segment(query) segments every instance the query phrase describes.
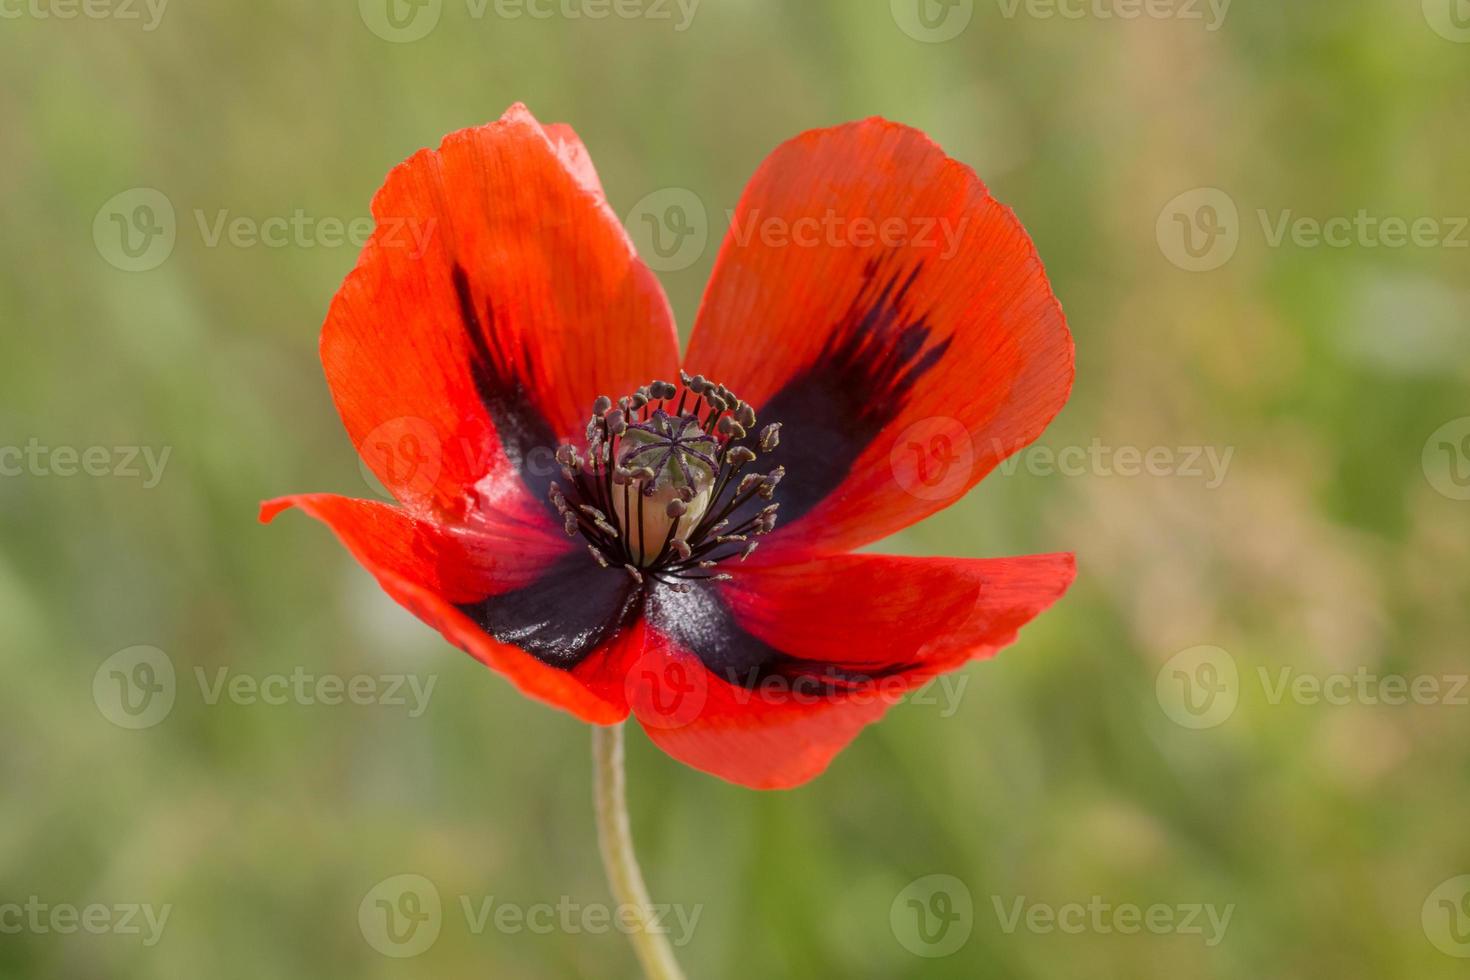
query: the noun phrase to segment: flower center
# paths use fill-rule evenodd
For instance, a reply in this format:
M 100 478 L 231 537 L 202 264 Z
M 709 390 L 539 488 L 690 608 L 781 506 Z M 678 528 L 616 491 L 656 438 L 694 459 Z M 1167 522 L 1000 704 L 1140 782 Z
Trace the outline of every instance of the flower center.
M 732 557 L 743 561 L 775 526 L 778 503 L 758 504 L 757 499 L 770 501 L 785 471 L 779 465 L 767 473 L 741 473 L 763 453 L 771 453 L 779 443 L 780 423 L 767 424 L 756 437 L 751 436 L 757 421 L 754 410 L 722 385 L 680 372 L 681 386 L 657 380 L 614 403 L 605 396 L 598 398 L 587 426 L 586 456 L 568 443 L 556 451 L 563 478 L 548 491 L 569 536 L 583 535 L 593 558 L 605 567 L 621 567 L 640 585 L 648 576 L 686 592 L 691 581 L 732 577 L 714 568 Z

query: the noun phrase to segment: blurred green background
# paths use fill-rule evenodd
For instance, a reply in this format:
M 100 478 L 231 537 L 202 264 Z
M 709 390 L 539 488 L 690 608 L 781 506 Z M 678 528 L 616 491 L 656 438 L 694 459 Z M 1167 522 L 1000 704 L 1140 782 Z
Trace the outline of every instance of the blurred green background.
M 303 489 L 372 495 L 331 404 L 314 348 L 328 301 L 357 254 L 332 225 L 360 219 L 389 167 L 451 130 L 493 119 L 515 100 L 581 131 L 620 215 L 688 191 L 702 206 L 708 240 L 661 273 L 686 338 L 722 232 L 745 181 L 773 146 L 801 130 L 877 113 L 921 127 L 981 174 L 1035 236 L 1078 343 L 1073 400 L 1037 446 L 948 511 L 884 544 L 882 551 L 976 556 L 1075 550 L 1079 581 L 1015 646 L 871 728 L 817 781 L 793 793 L 750 793 L 678 765 L 630 732 L 633 823 L 655 898 L 700 916 L 679 953 L 691 977 L 959 977 L 1450 978 L 1470 972 L 1470 710 L 1465 682 L 1470 621 L 1470 185 L 1470 5 L 1460 0 L 1252 3 L 996 0 L 702 0 L 624 0 L 610 17 L 574 0 L 504 3 L 352 4 L 0 0 L 0 448 L 0 560 L 0 977 L 632 978 L 637 968 L 623 936 L 579 928 L 475 927 L 485 906 L 608 905 L 590 814 L 587 728 L 528 700 L 389 602 L 324 529 L 297 516 L 257 527 L 258 500 Z M 402 676 L 436 684 L 424 708 L 210 696 L 219 678 Z M 416 956 L 384 956 L 364 926 L 385 880 L 425 878 L 443 902 L 436 942 Z M 130 715 L 118 682 L 175 676 L 173 705 Z M 220 218 L 264 231 L 300 214 L 296 229 L 269 243 L 213 235 Z M 1329 245 L 1295 220 L 1349 219 Z M 1154 472 L 1129 475 L 1128 449 L 1155 453 Z M 68 448 L 94 468 L 66 477 Z M 1400 243 L 1390 217 L 1421 233 Z

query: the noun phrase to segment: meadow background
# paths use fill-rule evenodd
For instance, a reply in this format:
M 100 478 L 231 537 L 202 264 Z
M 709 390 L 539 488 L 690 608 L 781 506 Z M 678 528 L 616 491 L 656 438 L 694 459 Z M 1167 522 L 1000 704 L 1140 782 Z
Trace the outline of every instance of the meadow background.
M 1075 550 L 1079 581 L 1015 646 L 871 728 L 817 781 L 793 793 L 753 794 L 681 766 L 629 733 L 633 823 L 655 898 L 700 915 L 680 955 L 691 978 L 1453 978 L 1470 971 L 1470 691 L 1465 691 L 1470 606 L 1470 5 L 1461 0 L 1202 2 L 922 0 L 764 0 L 638 1 L 598 20 L 596 0 L 394 2 L 260 3 L 0 0 L 0 447 L 34 448 L 0 483 L 0 905 L 108 909 L 98 935 L 0 910 L 0 978 L 629 978 L 637 968 L 620 934 L 472 925 L 460 906 L 608 905 L 590 814 L 587 729 L 531 701 L 393 606 L 321 526 L 289 515 L 267 529 L 255 524 L 257 501 L 293 490 L 372 494 L 332 407 L 315 352 L 319 323 L 356 250 L 328 223 L 360 220 L 388 168 L 448 131 L 495 118 L 514 101 L 581 131 L 617 210 L 646 238 L 671 201 L 699 204 L 703 234 L 660 273 L 686 336 L 737 195 L 765 153 L 798 131 L 877 113 L 924 128 L 1017 211 L 1038 243 L 1078 344 L 1073 400 L 1031 454 L 881 551 L 977 556 Z M 434 678 L 427 707 L 210 699 L 198 679 L 308 675 Z M 401 874 L 429 881 L 442 902 L 437 941 L 414 957 L 380 953 L 358 910 Z M 159 657 L 176 678 L 173 706 L 136 729 L 112 682 Z M 300 214 L 303 227 L 270 244 L 212 234 L 222 217 L 255 228 Z M 170 910 L 156 943 L 123 927 L 116 905 Z M 150 189 L 174 211 L 173 234 L 123 252 L 121 232 L 165 227 Z M 1329 245 L 1295 220 L 1351 219 Z M 66 448 L 91 456 L 98 475 L 66 475 Z M 128 447 L 168 453 L 156 480 Z M 1156 452 L 1154 472 L 1130 475 L 1129 451 Z M 1169 923 L 1122 931 L 1154 905 Z M 1395 705 L 1396 677 L 1425 696 Z M 1421 222 L 1405 242 L 1383 220 Z M 950 917 L 925 931 L 915 908 Z

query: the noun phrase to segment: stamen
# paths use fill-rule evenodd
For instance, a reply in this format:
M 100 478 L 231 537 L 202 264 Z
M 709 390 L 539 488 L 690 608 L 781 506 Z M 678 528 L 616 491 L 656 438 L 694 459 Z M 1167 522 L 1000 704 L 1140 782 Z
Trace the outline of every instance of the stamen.
M 710 571 L 730 559 L 746 560 L 758 545 L 757 538 L 773 530 L 777 505 L 772 503 L 750 517 L 743 510 L 754 498 L 771 499 L 785 471 L 779 466 L 767 473 L 741 473 L 760 454 L 770 454 L 780 442 L 780 422 L 767 424 L 756 437 L 756 411 L 723 385 L 680 371 L 678 385 L 659 379 L 616 401 L 599 395 L 586 427 L 585 455 L 572 445 L 562 445 L 555 454 L 565 482 L 551 485 L 547 493 L 569 536 L 582 535 L 593 558 L 601 567 L 622 568 L 639 587 L 651 578 L 676 590 L 689 590 L 688 581 L 728 581 L 729 574 Z

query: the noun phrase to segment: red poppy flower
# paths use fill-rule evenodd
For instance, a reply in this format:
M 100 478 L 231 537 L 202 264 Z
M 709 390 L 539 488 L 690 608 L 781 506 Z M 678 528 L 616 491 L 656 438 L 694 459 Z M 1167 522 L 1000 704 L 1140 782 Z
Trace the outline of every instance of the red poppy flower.
M 327 524 L 394 599 L 527 693 L 597 725 L 636 716 L 659 747 L 687 764 L 749 787 L 790 787 L 810 779 L 903 693 L 1004 646 L 1071 583 L 1075 562 L 1066 554 L 998 559 L 913 558 L 851 553 L 952 503 L 1006 457 L 1034 440 L 1066 401 L 1073 377 L 1073 344 L 1027 233 L 972 172 L 919 132 L 878 118 L 803 134 L 774 151 L 746 190 L 716 264 L 681 371 L 676 332 L 665 296 L 611 209 L 583 145 L 567 126 L 542 126 L 520 105 L 495 123 L 454 133 L 393 170 L 372 204 L 378 227 L 332 303 L 320 342 L 328 383 L 354 445 L 401 506 L 314 493 L 265 503 L 263 521 L 294 505 Z

